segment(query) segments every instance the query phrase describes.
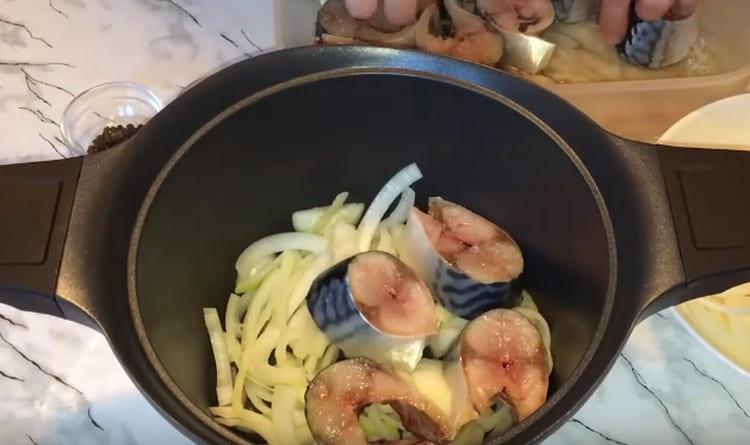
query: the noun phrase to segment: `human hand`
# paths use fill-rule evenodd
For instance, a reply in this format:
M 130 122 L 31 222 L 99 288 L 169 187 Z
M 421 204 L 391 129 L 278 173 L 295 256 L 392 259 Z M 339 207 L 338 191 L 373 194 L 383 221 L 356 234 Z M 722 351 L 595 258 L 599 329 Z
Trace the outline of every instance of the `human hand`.
M 384 0 L 384 9 L 385 15 L 389 22 L 395 25 L 406 25 L 412 23 L 415 19 L 417 8 L 417 0 Z M 361 19 L 367 19 L 374 15 L 379 5 L 379 0 L 346 0 L 345 3 L 348 11 L 354 18 Z
M 631 2 L 635 1 L 635 9 L 638 16 L 645 21 L 653 21 L 662 18 L 669 18 L 675 20 L 687 18 L 694 13 L 700 0 L 602 0 L 600 11 L 600 28 L 606 40 L 613 44 L 619 43 L 626 35 Z

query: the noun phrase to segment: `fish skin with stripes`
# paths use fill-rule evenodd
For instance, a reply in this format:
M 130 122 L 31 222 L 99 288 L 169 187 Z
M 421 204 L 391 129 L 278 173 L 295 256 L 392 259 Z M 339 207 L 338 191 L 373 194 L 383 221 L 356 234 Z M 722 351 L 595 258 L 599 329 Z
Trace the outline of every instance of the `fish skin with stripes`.
M 435 273 L 435 280 L 433 284 L 433 291 L 442 305 L 450 312 L 459 317 L 470 320 L 489 310 L 499 308 L 511 308 L 520 304 L 522 296 L 522 289 L 520 285 L 520 278 L 507 282 L 482 283 L 475 280 L 458 270 L 452 267 L 446 261 L 439 261 Z
M 307 298 L 307 307 L 313 320 L 323 333 L 349 357 L 360 356 L 412 370 L 421 356 L 428 336 L 437 331 L 437 311 L 432 295 L 427 287 L 405 264 L 395 257 L 384 252 L 368 251 L 345 260 L 323 273 L 313 284 Z M 394 292 L 376 301 L 377 313 L 385 313 L 392 308 L 402 314 L 399 324 L 404 325 L 402 331 L 396 331 L 375 316 L 369 315 L 367 305 L 372 303 L 372 295 L 363 295 L 368 292 L 375 293 L 380 292 Z M 390 268 L 399 270 L 398 280 L 407 280 L 406 287 L 400 287 L 393 277 L 383 273 Z M 376 269 L 367 271 L 356 270 L 361 265 Z M 418 306 L 418 310 L 400 310 L 401 306 L 407 308 L 414 305 Z M 374 282 L 357 284 L 356 280 L 372 280 Z M 389 324 L 395 321 L 390 316 Z
M 440 304 L 456 316 L 470 320 L 489 310 L 499 308 L 511 308 L 521 303 L 521 274 L 523 270 L 523 258 L 519 247 L 509 234 L 490 221 L 461 206 L 434 196 L 429 201 L 429 215 L 413 208 L 407 223 L 405 249 L 413 267 L 430 287 Z
M 637 17 L 634 10 L 631 10 L 629 25 L 625 38 L 617 45 L 617 49 L 621 56 L 630 63 L 652 69 L 660 69 L 680 62 L 689 56 L 690 50 L 699 38 L 699 23 L 698 12 L 685 19 L 677 20 L 660 19 L 653 21 L 644 21 Z

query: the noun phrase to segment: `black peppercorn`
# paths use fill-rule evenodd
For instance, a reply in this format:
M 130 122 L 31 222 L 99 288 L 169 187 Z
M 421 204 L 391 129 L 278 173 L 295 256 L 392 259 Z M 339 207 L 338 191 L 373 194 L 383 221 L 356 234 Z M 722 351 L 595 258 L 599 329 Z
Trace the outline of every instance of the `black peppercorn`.
M 87 153 L 90 154 L 100 152 L 120 144 L 134 136 L 143 125 L 137 125 L 129 124 L 126 126 L 121 125 L 113 126 L 108 126 L 103 129 L 102 133 L 95 137 L 88 148 Z

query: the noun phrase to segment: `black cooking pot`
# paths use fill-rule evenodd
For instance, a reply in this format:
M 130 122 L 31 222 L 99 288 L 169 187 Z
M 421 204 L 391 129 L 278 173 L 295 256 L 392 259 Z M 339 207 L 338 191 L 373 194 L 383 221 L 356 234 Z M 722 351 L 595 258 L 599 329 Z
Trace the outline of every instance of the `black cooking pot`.
M 605 376 L 636 322 L 661 308 L 750 280 L 750 153 L 656 147 L 623 140 L 606 133 L 574 108 L 543 89 L 493 69 L 421 53 L 366 47 L 314 47 L 276 52 L 236 64 L 197 84 L 155 117 L 128 144 L 91 157 L 1 167 L 0 174 L 0 300 L 17 307 L 61 316 L 101 329 L 136 384 L 161 411 L 193 439 L 209 443 L 245 443 L 252 438 L 215 423 L 206 409 L 215 403 L 214 367 L 200 308 L 213 305 L 222 311 L 234 282 L 234 261 L 245 246 L 261 236 L 289 229 L 292 211 L 325 203 L 338 192 L 348 189 L 356 200 L 367 202 L 395 171 L 416 160 L 426 177 L 416 185 L 417 196 L 439 195 L 472 208 L 509 231 L 519 243 L 526 259 L 525 282 L 551 326 L 555 370 L 547 403 L 533 415 L 498 439 L 515 444 L 538 442 L 567 420 Z

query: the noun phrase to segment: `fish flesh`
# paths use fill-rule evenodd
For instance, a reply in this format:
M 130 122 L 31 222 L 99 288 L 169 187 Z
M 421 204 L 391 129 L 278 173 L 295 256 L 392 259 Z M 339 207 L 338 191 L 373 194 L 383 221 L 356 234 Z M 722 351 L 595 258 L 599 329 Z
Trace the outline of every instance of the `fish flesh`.
M 362 356 L 412 371 L 421 357 L 427 338 L 437 332 L 438 322 L 437 308 L 432 295 L 425 283 L 419 279 L 415 272 L 399 259 L 387 253 L 378 251 L 368 251 L 354 256 L 341 262 L 322 274 L 313 284 L 307 298 L 307 307 L 317 326 L 349 357 Z
M 493 223 L 465 208 L 438 197 L 431 197 L 428 204 L 428 215 L 413 207 L 407 222 L 407 230 L 404 239 L 404 248 L 413 268 L 430 285 L 436 297 L 447 310 L 462 318 L 471 319 L 490 309 L 502 307 L 507 308 L 517 305 L 521 299 L 520 276 L 523 270 L 523 257 L 517 244 L 507 233 Z
M 478 415 L 490 414 L 494 403 L 500 399 L 513 409 L 516 420 L 520 422 L 532 414 L 546 401 L 550 372 L 547 349 L 540 333 L 532 322 L 518 311 L 507 309 L 496 309 L 483 314 L 468 324 L 450 356 L 446 372 L 456 390 L 454 394 L 454 413 L 466 412 L 469 404 Z
M 439 408 L 423 396 L 410 382 L 387 370 L 381 365 L 371 360 L 363 358 L 356 358 L 337 362 L 322 370 L 309 384 L 305 396 L 305 416 L 316 443 L 323 445 L 355 445 L 368 443 L 366 436 L 358 421 L 359 413 L 367 406 L 373 404 L 388 404 L 399 414 L 403 427 L 420 438 L 419 440 L 391 443 L 410 444 L 445 443 L 456 435 L 449 427 L 446 416 Z
M 431 29 L 434 21 L 440 17 L 437 5 L 430 5 L 422 13 L 416 24 L 416 47 L 423 51 L 455 57 L 474 62 L 490 65 L 496 65 L 500 60 L 503 54 L 503 40 L 501 35 L 489 29 L 485 22 L 479 17 L 463 9 L 453 0 L 444 0 L 443 3 L 450 19 L 452 26 L 452 35 L 443 36 Z
M 624 39 L 617 46 L 618 51 L 629 63 L 653 69 L 659 69 L 673 65 L 685 59 L 699 38 L 699 28 L 698 14 L 696 13 L 685 19 L 672 21 L 665 19 L 661 19 L 654 21 L 644 21 L 638 18 L 633 8 L 630 17 L 630 25 Z
M 591 20 L 594 21 L 599 12 L 599 1 L 595 0 L 551 0 L 555 11 L 556 22 L 565 23 L 577 23 Z

